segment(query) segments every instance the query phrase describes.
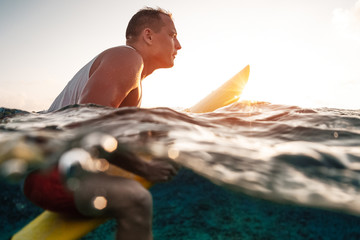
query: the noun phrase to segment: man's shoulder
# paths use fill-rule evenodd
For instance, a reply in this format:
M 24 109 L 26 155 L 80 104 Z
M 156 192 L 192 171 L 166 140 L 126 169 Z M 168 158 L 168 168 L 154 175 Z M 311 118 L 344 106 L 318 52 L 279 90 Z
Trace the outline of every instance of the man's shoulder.
M 107 67 L 113 68 L 115 66 L 119 69 L 129 68 L 138 71 L 135 69 L 142 69 L 143 65 L 143 60 L 140 54 L 136 51 L 135 50 L 128 47 L 122 46 L 117 46 L 119 47 L 114 47 L 106 50 L 100 54 L 96 60 L 98 64 L 98 66 Z
M 101 69 L 108 72 L 112 72 L 112 74 L 118 73 L 122 75 L 127 72 L 133 72 L 137 73 L 142 71 L 143 67 L 143 60 L 140 54 L 135 50 L 129 47 L 121 46 L 110 48 L 106 50 L 99 54 L 93 65 L 92 70 Z
M 102 58 L 109 58 L 113 60 L 120 60 L 124 59 L 130 61 L 137 61 L 141 60 L 142 62 L 142 58 L 141 56 L 136 50 L 131 47 L 125 46 L 119 46 L 111 48 L 110 48 L 101 53 L 100 56 Z

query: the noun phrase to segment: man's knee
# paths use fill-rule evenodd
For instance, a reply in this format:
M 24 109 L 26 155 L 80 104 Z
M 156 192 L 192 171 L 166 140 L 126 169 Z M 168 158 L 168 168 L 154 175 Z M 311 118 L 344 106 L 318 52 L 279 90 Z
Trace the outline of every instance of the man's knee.
M 92 176 L 84 179 L 82 179 L 81 185 L 74 193 L 77 207 L 80 212 L 86 215 L 108 215 L 116 217 L 125 216 L 123 215 L 129 216 L 138 212 L 142 212 L 145 214 L 151 214 L 152 210 L 152 197 L 149 191 L 143 187 L 139 182 L 132 180 L 121 178 L 97 175 Z M 97 200 L 102 200 L 100 208 L 96 207 Z
M 129 207 L 134 208 L 140 210 L 148 210 L 152 208 L 152 197 L 149 191 L 136 182 L 137 183 L 134 183 L 131 190 L 131 194 L 129 194 L 129 200 L 128 198 Z

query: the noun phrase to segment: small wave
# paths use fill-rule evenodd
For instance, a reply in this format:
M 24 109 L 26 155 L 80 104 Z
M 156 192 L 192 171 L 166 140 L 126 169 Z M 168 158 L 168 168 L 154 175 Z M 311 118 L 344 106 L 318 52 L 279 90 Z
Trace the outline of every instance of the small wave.
M 115 109 L 92 105 L 73 105 L 51 113 L 31 113 L 19 110 L 0 108 L 0 167 L 4 170 L 4 163 L 12 159 L 25 159 L 27 169 L 22 172 L 24 176 L 28 170 L 52 164 L 57 161 L 63 152 L 74 146 L 79 146 L 82 138 L 93 132 L 101 132 L 111 135 L 135 154 L 145 153 L 153 157 L 165 157 L 209 179 L 219 185 L 253 196 L 273 201 L 335 210 L 360 215 L 360 152 L 357 148 L 360 144 L 360 111 L 324 108 L 306 109 L 295 106 L 277 105 L 264 102 L 239 102 L 210 113 L 195 114 L 164 108 L 143 109 L 139 108 L 127 108 Z M 175 152 L 175 156 L 169 157 L 169 152 Z M 17 149 L 28 154 L 22 156 Z

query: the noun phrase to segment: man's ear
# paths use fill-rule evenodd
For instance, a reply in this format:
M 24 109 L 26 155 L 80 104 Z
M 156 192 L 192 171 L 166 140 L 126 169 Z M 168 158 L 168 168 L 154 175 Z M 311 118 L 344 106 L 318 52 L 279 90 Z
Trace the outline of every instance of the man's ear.
M 149 45 L 152 45 L 153 35 L 153 31 L 149 28 L 145 28 L 143 31 L 143 38 L 145 42 Z

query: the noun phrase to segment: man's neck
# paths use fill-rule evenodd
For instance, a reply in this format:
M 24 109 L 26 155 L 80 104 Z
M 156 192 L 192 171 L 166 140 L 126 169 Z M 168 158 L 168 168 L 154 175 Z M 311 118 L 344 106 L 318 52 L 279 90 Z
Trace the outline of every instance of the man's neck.
M 140 44 L 135 44 L 137 43 L 131 44 L 127 43 L 127 45 L 126 46 L 134 49 L 140 54 L 143 60 L 143 68 L 141 76 L 141 80 L 142 80 L 154 72 L 157 68 L 151 63 L 153 62 L 150 58 L 149 56 Z

